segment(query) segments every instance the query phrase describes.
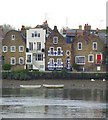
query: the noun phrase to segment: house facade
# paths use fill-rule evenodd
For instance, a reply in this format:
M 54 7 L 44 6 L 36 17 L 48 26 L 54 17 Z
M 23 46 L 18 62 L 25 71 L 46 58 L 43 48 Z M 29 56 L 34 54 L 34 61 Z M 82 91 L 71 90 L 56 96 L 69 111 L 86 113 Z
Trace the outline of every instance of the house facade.
M 60 70 L 64 69 L 71 70 L 72 66 L 70 65 L 72 65 L 72 61 L 71 57 L 72 53 L 71 44 L 67 44 L 66 41 L 66 40 L 59 32 L 56 25 L 55 27 L 54 25 L 54 28 L 51 33 L 48 37 L 45 44 L 45 54 L 46 54 L 45 58 L 45 62 L 46 70 Z
M 10 31 L 6 33 L 3 40 L 2 41 L 2 62 L 3 66 L 5 64 L 11 64 L 12 66 L 12 70 L 18 70 L 25 69 L 25 61 L 26 53 L 25 55 L 26 51 L 26 39 L 22 34 L 20 31 L 12 30 L 10 30 Z
M 30 69 L 34 70 L 45 71 L 45 41 L 46 37 L 45 39 L 46 31 L 42 28 L 32 28 L 34 29 L 30 29 L 26 31 L 27 40 L 26 45 L 27 50 L 26 51 L 26 69 Z
M 85 24 L 83 34 L 77 34 L 74 41 L 73 45 L 74 59 L 74 64 L 76 64 L 77 65 L 79 70 L 84 71 L 105 71 L 105 68 L 103 64 L 103 52 L 105 44 L 104 43 L 100 38 L 98 35 L 99 34 L 91 34 L 90 30 L 90 26 L 86 25 Z

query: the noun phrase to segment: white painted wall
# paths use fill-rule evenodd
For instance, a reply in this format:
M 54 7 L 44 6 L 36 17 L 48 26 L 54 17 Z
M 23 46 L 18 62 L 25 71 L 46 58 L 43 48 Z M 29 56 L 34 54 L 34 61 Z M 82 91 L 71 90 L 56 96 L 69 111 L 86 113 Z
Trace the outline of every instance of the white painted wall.
M 45 52 L 40 51 L 42 50 L 38 51 L 40 50 L 37 51 L 37 42 L 41 42 L 41 49 L 44 48 L 45 50 L 45 40 L 46 32 L 47 31 L 43 30 L 43 28 L 32 28 L 34 29 L 30 29 L 26 31 L 27 39 L 26 43 L 26 47 L 29 48 L 29 42 L 33 42 L 33 48 L 34 50 L 33 51 L 29 51 L 30 53 L 34 53 L 31 55 L 33 55 L 32 59 L 33 58 L 32 62 L 33 60 L 32 65 L 33 63 L 33 69 L 37 69 L 37 68 L 41 71 L 45 71 Z M 39 53 L 43 54 L 43 61 L 36 61 L 34 55 L 35 53 Z M 40 37 L 32 37 L 32 33 L 36 32 L 35 31 L 38 33 L 40 33 Z M 43 68 L 40 67 L 43 66 Z

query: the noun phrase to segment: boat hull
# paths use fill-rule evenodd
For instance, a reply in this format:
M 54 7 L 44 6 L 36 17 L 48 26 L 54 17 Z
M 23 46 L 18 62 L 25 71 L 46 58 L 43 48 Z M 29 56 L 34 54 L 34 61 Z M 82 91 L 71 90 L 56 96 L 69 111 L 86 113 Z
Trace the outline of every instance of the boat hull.
M 20 85 L 21 88 L 40 88 L 42 86 L 40 85 Z
M 43 87 L 50 88 L 63 88 L 65 86 L 63 85 L 53 85 L 43 84 Z

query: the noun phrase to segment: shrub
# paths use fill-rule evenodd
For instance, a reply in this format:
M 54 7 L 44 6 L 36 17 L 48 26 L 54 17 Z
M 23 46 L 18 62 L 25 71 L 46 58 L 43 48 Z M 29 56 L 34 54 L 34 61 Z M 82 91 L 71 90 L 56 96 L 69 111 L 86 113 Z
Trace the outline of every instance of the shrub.
M 9 70 L 7 71 L 11 70 L 11 65 L 9 64 L 4 64 L 2 67 L 3 70 Z

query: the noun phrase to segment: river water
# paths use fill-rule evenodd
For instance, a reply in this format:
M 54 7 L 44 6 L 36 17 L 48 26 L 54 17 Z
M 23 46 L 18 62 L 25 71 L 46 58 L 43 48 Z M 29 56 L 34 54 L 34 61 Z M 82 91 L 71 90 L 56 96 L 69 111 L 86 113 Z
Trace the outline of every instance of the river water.
M 66 89 L 63 88 L 59 89 L 37 88 L 32 89 L 16 88 L 5 88 L 1 91 L 3 91 L 2 96 L 2 102 L 1 107 L 2 105 L 2 109 L 0 112 L 2 118 L 106 118 L 106 89 L 70 89 L 72 88 Z

